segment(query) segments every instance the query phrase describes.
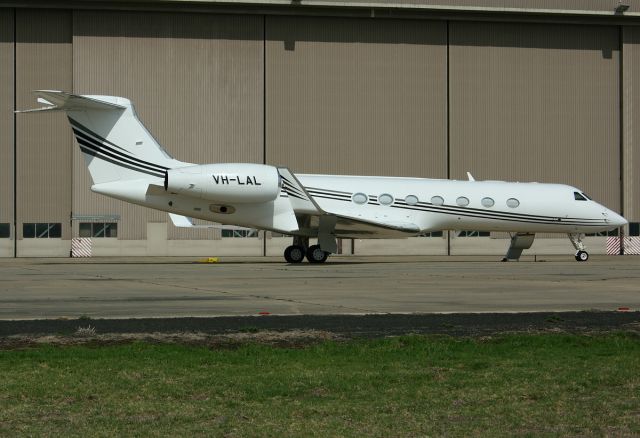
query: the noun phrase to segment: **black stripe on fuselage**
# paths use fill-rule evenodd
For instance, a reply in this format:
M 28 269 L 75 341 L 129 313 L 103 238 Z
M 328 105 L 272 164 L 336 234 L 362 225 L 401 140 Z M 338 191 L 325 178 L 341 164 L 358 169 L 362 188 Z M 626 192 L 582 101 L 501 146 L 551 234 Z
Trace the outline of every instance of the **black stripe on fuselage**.
M 84 138 L 78 137 L 77 138 L 78 143 L 86 149 L 90 149 L 104 156 L 109 156 L 114 164 L 120 163 L 127 164 L 128 168 L 146 173 L 150 171 L 159 174 L 164 175 L 164 170 L 156 169 L 145 165 L 139 164 L 136 160 L 129 159 L 113 153 L 111 150 L 101 146 L 96 145 L 95 143 L 86 141 Z
M 92 149 L 86 148 L 85 146 L 79 145 L 82 152 L 95 157 L 102 160 L 113 164 L 117 166 L 143 173 L 158 177 L 163 178 L 165 174 L 146 170 L 131 166 L 121 162 L 117 161 L 105 156 L 98 152 Z
M 456 207 L 442 206 L 437 206 L 427 203 L 419 203 L 413 206 L 408 205 L 403 201 L 397 201 L 390 207 L 419 211 L 451 215 L 513 222 L 543 224 L 555 225 L 559 224 L 564 225 L 595 226 L 606 226 L 606 223 L 594 221 L 601 221 L 600 219 L 582 218 L 563 218 L 535 215 L 519 214 L 506 212 L 481 210 L 472 208 L 464 209 Z M 351 200 L 337 196 L 324 193 L 321 195 L 310 192 L 314 197 L 346 202 Z M 366 204 L 371 205 L 380 205 L 375 200 L 376 196 L 370 196 L 370 201 Z M 314 188 L 313 191 L 320 191 Z
M 466 213 L 450 211 L 439 209 L 432 209 L 422 208 L 415 206 L 403 206 L 393 205 L 392 208 L 398 208 L 426 212 L 450 215 L 494 220 L 511 222 L 530 223 L 552 225 L 585 226 L 606 226 L 606 223 L 590 223 L 574 221 L 567 221 L 566 219 L 549 217 L 548 219 L 520 218 L 516 218 L 492 215 L 487 213 L 475 212 L 470 211 Z
M 131 152 L 109 141 L 92 131 L 73 119 L 69 117 L 69 121 L 73 125 L 73 129 L 76 136 L 82 135 L 87 141 L 90 141 L 97 145 L 125 158 L 135 161 L 139 164 L 149 167 L 156 168 L 156 170 L 164 172 L 169 168 L 158 164 L 146 161 L 131 155 Z

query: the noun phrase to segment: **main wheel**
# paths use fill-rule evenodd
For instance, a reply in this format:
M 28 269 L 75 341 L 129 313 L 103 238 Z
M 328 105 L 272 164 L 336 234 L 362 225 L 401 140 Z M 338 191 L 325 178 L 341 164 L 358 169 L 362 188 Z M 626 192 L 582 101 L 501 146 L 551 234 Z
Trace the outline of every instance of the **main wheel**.
M 308 248 L 306 255 L 307 258 L 310 263 L 321 263 L 325 262 L 329 254 L 328 252 L 322 250 L 319 245 L 313 245 Z
M 284 254 L 285 260 L 289 263 L 298 263 L 302 262 L 305 256 L 305 252 L 303 247 L 296 245 L 291 245 L 285 249 Z
M 589 254 L 585 251 L 578 251 L 575 256 L 575 259 L 580 262 L 584 262 L 588 260 L 589 258 Z

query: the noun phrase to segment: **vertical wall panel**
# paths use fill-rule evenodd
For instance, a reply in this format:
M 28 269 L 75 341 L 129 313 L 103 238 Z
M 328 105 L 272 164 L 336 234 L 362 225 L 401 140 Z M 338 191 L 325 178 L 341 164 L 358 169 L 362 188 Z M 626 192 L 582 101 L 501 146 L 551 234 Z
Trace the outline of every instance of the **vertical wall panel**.
M 13 163 L 14 137 L 13 132 L 14 80 L 14 9 L 0 9 L 0 223 L 13 223 L 14 216 L 13 209 L 14 188 L 13 173 Z M 13 250 L 10 254 L 3 255 L 13 255 Z
M 17 121 L 17 178 L 18 236 L 22 236 L 21 222 L 62 222 L 63 239 L 70 239 L 69 219 L 71 208 L 71 131 L 63 113 L 19 114 Z M 39 89 L 49 89 L 72 90 L 71 11 L 34 9 L 16 9 L 16 91 L 18 108 L 33 108 L 38 106 L 32 91 Z
M 178 159 L 196 163 L 231 162 L 263 162 L 263 68 L 262 17 L 204 14 L 107 12 L 75 11 L 74 16 L 74 91 L 83 94 L 102 94 L 123 96 L 132 100 L 141 119 L 167 151 Z M 120 214 L 123 220 L 118 236 L 125 239 L 141 239 L 145 237 L 146 223 L 150 221 L 166 221 L 168 215 L 95 195 L 89 191 L 90 179 L 78 150 L 74 151 L 74 212 L 81 214 Z M 170 238 L 181 235 L 170 226 Z M 189 237 L 197 235 L 190 231 Z
M 267 161 L 272 164 L 289 166 L 294 172 L 446 177 L 446 27 L 445 22 L 291 17 L 266 17 L 266 44 Z
M 640 29 L 634 26 L 624 26 L 623 31 L 623 110 L 624 124 L 623 139 L 624 143 L 623 148 L 623 211 L 626 218 L 631 222 L 640 222 L 640 216 L 640 91 Z
M 567 183 L 582 188 L 598 201 L 615 210 L 620 207 L 619 130 L 619 30 L 613 27 L 556 25 L 451 22 L 450 30 L 451 176 L 463 179 L 466 171 L 471 171 L 476 178 Z

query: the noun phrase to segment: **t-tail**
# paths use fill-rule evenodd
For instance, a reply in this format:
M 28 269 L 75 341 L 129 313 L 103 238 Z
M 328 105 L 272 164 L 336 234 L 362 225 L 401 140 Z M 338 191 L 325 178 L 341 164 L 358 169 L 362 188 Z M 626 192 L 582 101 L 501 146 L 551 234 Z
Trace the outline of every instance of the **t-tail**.
M 93 96 L 77 95 L 59 91 L 47 90 L 39 90 L 34 92 L 38 97 L 38 102 L 46 105 L 41 108 L 19 112 L 62 110 L 66 113 L 94 184 L 131 180 L 147 180 L 151 182 L 163 180 L 168 169 L 190 165 L 174 159 L 167 154 L 140 121 L 130 100 L 121 97 L 107 96 Z

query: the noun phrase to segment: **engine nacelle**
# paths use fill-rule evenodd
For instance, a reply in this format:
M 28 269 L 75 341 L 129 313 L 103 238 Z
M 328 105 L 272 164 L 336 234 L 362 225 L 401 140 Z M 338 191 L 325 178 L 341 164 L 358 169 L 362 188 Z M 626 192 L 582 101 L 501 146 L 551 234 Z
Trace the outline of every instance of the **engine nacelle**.
M 280 175 L 275 167 L 266 165 L 245 163 L 225 163 L 221 164 L 213 164 L 199 165 L 170 169 L 166 172 L 164 184 L 166 191 L 181 194 L 196 198 L 227 203 L 260 203 L 274 200 L 279 196 L 281 188 Z

